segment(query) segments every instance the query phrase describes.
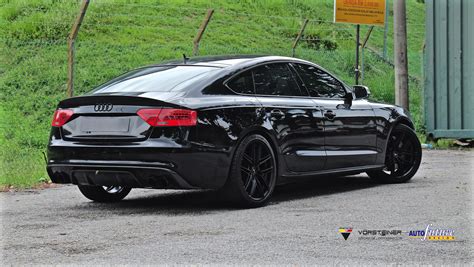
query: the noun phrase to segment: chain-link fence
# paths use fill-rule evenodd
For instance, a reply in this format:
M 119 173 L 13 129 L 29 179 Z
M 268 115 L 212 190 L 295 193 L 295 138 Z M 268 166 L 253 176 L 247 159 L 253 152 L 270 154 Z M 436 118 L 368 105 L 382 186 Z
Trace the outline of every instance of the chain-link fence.
M 310 20 L 294 52 L 297 57 L 315 62 L 340 77 L 349 84 L 354 84 L 355 54 L 355 25 L 332 23 L 333 0 L 317 1 L 296 0 L 283 2 L 271 1 L 213 2 L 202 0 L 193 2 L 113 0 L 109 1 L 91 1 L 78 35 L 75 48 L 75 94 L 81 94 L 126 71 L 140 66 L 159 63 L 164 60 L 193 56 L 193 41 L 208 9 L 214 9 L 214 13 L 202 38 L 199 48 L 199 55 L 246 54 L 262 54 L 292 56 L 292 47 L 305 19 Z M 0 82 L 2 106 L 5 123 L 11 126 L 6 129 L 4 137 L 10 145 L 16 143 L 9 151 L 20 151 L 18 156 L 26 161 L 25 166 L 31 166 L 30 148 L 43 151 L 47 137 L 50 117 L 59 100 L 66 98 L 67 70 L 67 37 L 81 6 L 81 1 L 42 0 L 20 1 L 4 0 L 1 4 L 0 39 Z M 384 27 L 375 27 L 362 54 L 364 65 L 362 83 L 370 87 L 373 99 L 394 103 L 394 79 L 393 68 L 390 64 L 393 57 L 392 18 L 389 18 L 386 59 L 382 57 Z M 423 32 L 422 21 L 409 7 L 408 21 L 409 67 L 412 82 L 421 81 Z M 415 101 L 411 108 L 417 122 L 421 122 L 420 84 L 414 83 L 410 93 Z M 361 26 L 361 40 L 365 35 L 369 26 Z M 18 155 L 3 155 L 7 160 Z M 21 168 L 21 159 L 14 162 Z
M 208 9 L 213 8 L 215 12 L 210 21 L 199 46 L 200 55 L 237 54 L 266 54 L 291 56 L 294 51 L 295 56 L 315 62 L 344 79 L 349 84 L 354 83 L 355 55 L 355 26 L 347 24 L 334 24 L 331 19 L 332 1 L 318 6 L 326 8 L 326 12 L 295 15 L 274 15 L 271 10 L 258 10 L 252 13 L 248 8 L 240 10 L 210 3 L 193 5 L 168 3 L 169 4 L 137 3 L 133 1 L 93 1 L 90 5 L 76 41 L 75 66 L 77 94 L 84 93 L 96 85 L 130 69 L 172 58 L 181 58 L 183 54 L 192 56 L 193 40 Z M 81 1 L 54 1 L 24 4 L 19 13 L 5 9 L 4 16 L 13 23 L 3 30 L 2 42 L 6 65 L 15 65 L 18 60 L 32 61 L 38 67 L 52 69 L 44 78 L 48 83 L 47 93 L 54 94 L 63 89 L 67 78 L 67 37 L 80 7 Z M 393 103 L 393 88 L 393 25 L 391 17 L 387 27 L 374 27 L 366 46 L 362 51 L 361 82 L 371 87 L 375 99 Z M 424 28 L 420 20 L 410 21 L 418 15 L 408 8 L 409 60 L 411 80 L 420 84 L 422 73 L 422 51 Z M 292 45 L 305 19 L 309 21 L 296 49 L 292 52 Z M 15 70 L 24 71 L 27 75 L 34 75 L 35 65 Z M 369 30 L 369 26 L 361 26 L 361 41 Z M 388 53 L 383 57 L 384 44 Z M 269 3 L 269 9 L 278 7 Z M 385 29 L 387 38 L 384 43 Z
M 156 63 L 164 59 L 180 57 L 184 54 L 192 56 L 192 41 L 208 8 L 177 5 L 136 4 L 128 1 L 119 3 L 105 2 L 92 2 L 88 10 L 76 43 L 77 77 L 80 90 L 86 90 L 97 79 L 109 77 L 114 71 L 108 68 L 119 68 L 118 72 L 145 64 Z M 312 60 L 352 83 L 354 74 L 355 63 L 353 58 L 355 53 L 354 26 L 346 24 L 335 24 L 329 19 L 307 17 L 270 15 L 223 9 L 217 7 L 200 44 L 200 55 L 221 54 L 271 54 L 291 56 L 293 43 L 300 29 L 304 19 L 308 18 L 309 22 L 295 51 L 296 57 Z M 48 17 L 20 23 L 15 23 L 13 29 L 9 30 L 4 39 L 8 49 L 23 46 L 31 46 L 31 53 L 40 50 L 46 54 L 50 50 L 57 50 L 57 56 L 64 55 L 63 59 L 55 58 L 51 65 L 62 66 L 67 57 L 63 52 L 72 23 L 79 9 L 80 2 L 59 2 L 60 7 L 48 12 Z M 365 62 L 362 75 L 365 80 L 370 74 L 370 70 L 380 68 L 385 72 L 383 64 L 374 64 L 372 57 L 386 62 L 390 68 L 393 56 L 391 19 L 387 33 L 388 57 L 382 57 L 384 27 L 375 27 L 362 54 Z M 409 58 L 412 76 L 421 79 L 421 43 L 420 48 L 409 54 Z M 423 34 L 417 25 L 409 24 L 409 34 Z M 102 77 L 83 77 L 96 69 L 104 70 L 108 73 L 96 74 Z M 43 7 L 28 10 L 41 14 Z M 369 27 L 362 27 L 361 34 L 363 38 Z M 412 26 L 418 27 L 416 32 L 410 32 Z

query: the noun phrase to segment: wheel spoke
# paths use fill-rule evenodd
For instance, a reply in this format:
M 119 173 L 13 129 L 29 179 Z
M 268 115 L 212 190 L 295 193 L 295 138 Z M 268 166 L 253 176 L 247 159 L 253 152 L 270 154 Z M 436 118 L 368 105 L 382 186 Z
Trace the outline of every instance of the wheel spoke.
M 263 196 L 264 196 L 267 190 L 265 186 L 266 185 L 263 185 L 261 181 L 257 178 L 256 181 L 256 188 L 257 192 L 261 193 L 258 195 Z
M 411 166 L 412 165 L 412 161 L 410 160 L 405 159 L 401 157 L 398 157 L 397 160 L 400 164 L 408 166 Z
M 259 167 L 264 164 L 269 160 L 272 158 L 270 154 L 268 154 L 268 155 L 259 160 L 259 161 L 257 165 Z
M 241 171 L 245 173 L 246 175 L 250 176 L 252 172 L 251 171 L 250 169 L 244 166 L 241 166 Z
M 395 174 L 399 172 L 400 170 L 400 164 L 396 161 L 394 161 L 394 169 L 393 174 Z
M 390 158 L 388 161 L 387 168 L 389 172 L 393 173 L 395 170 L 395 163 L 393 158 Z
M 257 182 L 263 186 L 264 191 L 268 190 L 269 186 L 267 182 L 262 176 L 258 175 L 255 177 L 257 178 Z
M 241 166 L 241 170 L 243 174 L 242 177 L 242 179 L 244 183 L 244 187 L 247 192 L 247 190 L 249 185 L 251 180 L 252 180 L 252 172 L 247 168 L 243 166 Z
M 249 194 L 250 196 L 254 196 L 255 191 L 256 189 L 257 183 L 255 178 L 253 178 L 251 184 L 252 184 L 250 190 Z
M 260 170 L 261 175 L 262 174 L 266 174 L 268 172 L 273 170 L 273 166 L 271 166 L 265 169 Z
M 251 176 L 248 176 L 248 177 L 244 185 L 244 188 L 247 193 L 248 191 L 248 190 L 252 180 L 253 180 Z
M 412 148 L 412 143 L 410 141 L 406 141 L 406 139 L 398 149 L 398 151 L 406 151 L 407 149 L 407 148 L 411 150 Z
M 406 133 L 402 132 L 401 136 L 397 137 L 397 142 L 395 146 L 395 149 L 397 149 L 401 148 L 404 143 L 405 142 L 403 142 L 405 138 L 405 134 Z
M 413 152 L 409 151 L 411 152 L 401 150 L 396 152 L 400 155 L 407 155 L 412 156 L 413 154 Z
M 253 160 L 251 156 L 246 153 L 243 154 L 243 159 L 247 161 L 249 164 L 253 164 Z
M 258 165 L 261 155 L 261 149 L 262 149 L 260 144 L 256 143 L 255 143 L 254 147 L 255 151 L 254 164 L 255 166 Z

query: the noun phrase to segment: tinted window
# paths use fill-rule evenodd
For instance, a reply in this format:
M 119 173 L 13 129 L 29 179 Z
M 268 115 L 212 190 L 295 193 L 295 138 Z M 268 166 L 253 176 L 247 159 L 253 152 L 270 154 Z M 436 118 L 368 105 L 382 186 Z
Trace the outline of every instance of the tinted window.
M 310 96 L 314 97 L 337 98 L 341 98 L 345 96 L 345 91 L 343 85 L 337 80 L 329 74 L 313 66 L 301 64 L 294 64 L 305 86 L 309 90 Z
M 293 74 L 290 70 L 288 65 L 284 63 L 270 64 L 257 67 L 253 70 L 254 79 L 255 87 L 256 94 L 265 95 L 298 96 L 305 95 L 307 94 L 302 94 L 294 78 Z
M 227 84 L 231 89 L 237 93 L 246 94 L 254 94 L 254 87 L 252 73 L 251 71 L 246 71 L 233 79 Z
M 115 79 L 100 86 L 91 93 L 125 92 L 152 92 L 156 91 L 160 92 L 177 91 L 185 89 L 194 82 L 205 77 L 212 72 L 219 70 L 213 67 L 189 66 L 158 66 L 135 70 L 125 74 Z

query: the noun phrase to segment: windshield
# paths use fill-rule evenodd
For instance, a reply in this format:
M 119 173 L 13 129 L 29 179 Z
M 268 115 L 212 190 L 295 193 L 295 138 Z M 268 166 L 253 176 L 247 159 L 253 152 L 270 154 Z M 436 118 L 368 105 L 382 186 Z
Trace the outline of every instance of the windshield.
M 90 93 L 130 92 L 160 92 L 179 91 L 184 89 L 189 85 L 198 80 L 219 69 L 215 67 L 201 66 L 158 66 L 134 70 L 116 78 L 100 86 Z

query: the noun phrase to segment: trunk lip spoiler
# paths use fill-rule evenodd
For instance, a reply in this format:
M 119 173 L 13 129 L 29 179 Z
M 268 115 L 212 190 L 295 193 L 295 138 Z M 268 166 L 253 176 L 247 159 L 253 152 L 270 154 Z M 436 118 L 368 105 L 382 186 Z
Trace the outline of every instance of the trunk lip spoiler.
M 173 99 L 162 100 L 148 96 L 121 95 L 109 95 L 99 94 L 97 95 L 86 95 L 69 98 L 64 100 L 60 101 L 57 108 L 75 108 L 75 107 L 95 105 L 99 103 L 109 103 L 115 105 L 151 106 L 164 105 L 171 107 L 182 108 L 187 108 L 174 103 Z

